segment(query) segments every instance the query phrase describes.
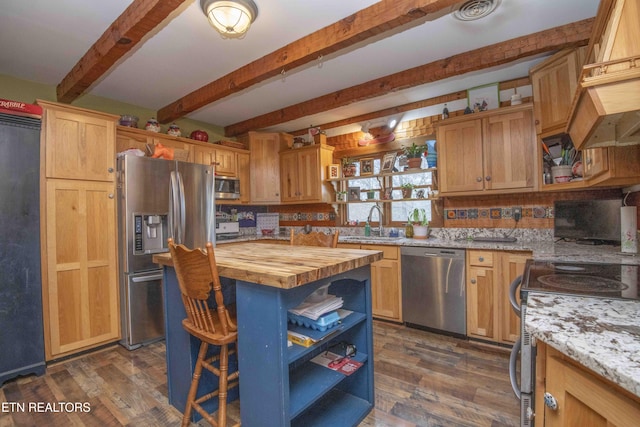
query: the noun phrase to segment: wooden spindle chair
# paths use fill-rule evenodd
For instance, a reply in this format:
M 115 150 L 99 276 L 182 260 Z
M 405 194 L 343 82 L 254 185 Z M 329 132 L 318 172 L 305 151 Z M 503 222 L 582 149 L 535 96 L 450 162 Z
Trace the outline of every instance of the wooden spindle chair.
M 229 354 L 233 354 L 236 349 L 229 351 L 229 344 L 237 345 L 237 325 L 234 317 L 225 306 L 220 279 L 218 273 L 213 247 L 211 243 L 206 243 L 206 251 L 199 249 L 190 249 L 181 244 L 177 245 L 169 238 L 169 247 L 187 316 L 182 322 L 184 329 L 190 334 L 199 339 L 201 343 L 182 421 L 182 427 L 186 427 L 189 423 L 193 408 L 213 426 L 226 427 L 226 406 L 228 389 L 238 385 L 239 371 L 229 373 Z M 218 377 L 218 390 L 196 397 L 198 387 L 203 367 Z M 216 421 L 200 404 L 218 395 L 219 404 Z M 220 346 L 219 354 L 206 358 L 209 345 Z M 212 289 L 217 307 L 213 310 L 207 303 Z M 218 367 L 213 366 L 217 360 Z
M 313 231 L 307 234 L 296 234 L 294 229 L 291 229 L 290 234 L 290 245 L 294 245 L 315 246 L 336 248 L 338 243 L 339 232 L 337 229 L 334 234 L 328 234 Z

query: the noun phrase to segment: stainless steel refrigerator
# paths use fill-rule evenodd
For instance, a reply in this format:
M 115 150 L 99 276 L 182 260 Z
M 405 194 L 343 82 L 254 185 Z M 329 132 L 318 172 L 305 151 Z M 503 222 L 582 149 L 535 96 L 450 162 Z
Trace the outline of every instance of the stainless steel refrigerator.
M 33 374 L 42 375 L 45 371 L 45 366 L 40 249 L 40 208 L 39 204 L 40 154 L 40 118 L 23 116 L 12 112 L 0 114 L 0 342 L 0 387 L 6 381 L 21 375 Z
M 189 247 L 204 247 L 207 241 L 215 242 L 214 170 L 211 166 L 128 155 L 118 159 L 119 184 L 118 189 L 118 208 L 121 312 L 122 320 L 122 345 L 130 350 L 164 338 L 162 270 L 152 259 L 154 254 L 168 251 L 167 242 L 168 237 Z

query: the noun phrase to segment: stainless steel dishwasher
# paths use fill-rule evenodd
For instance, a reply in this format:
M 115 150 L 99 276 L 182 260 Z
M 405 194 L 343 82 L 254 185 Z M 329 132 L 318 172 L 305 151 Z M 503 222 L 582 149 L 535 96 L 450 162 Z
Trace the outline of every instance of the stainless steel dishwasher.
M 456 335 L 466 335 L 465 261 L 465 250 L 438 248 L 402 247 L 401 252 L 402 284 L 403 320 L 409 326 L 419 326 L 437 330 Z

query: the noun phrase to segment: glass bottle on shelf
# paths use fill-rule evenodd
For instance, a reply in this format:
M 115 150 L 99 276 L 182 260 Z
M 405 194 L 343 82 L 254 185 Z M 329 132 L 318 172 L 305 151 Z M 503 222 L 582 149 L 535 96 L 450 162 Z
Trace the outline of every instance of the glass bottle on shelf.
M 442 118 L 443 120 L 449 118 L 449 111 L 446 103 L 445 102 L 444 107 L 442 113 Z

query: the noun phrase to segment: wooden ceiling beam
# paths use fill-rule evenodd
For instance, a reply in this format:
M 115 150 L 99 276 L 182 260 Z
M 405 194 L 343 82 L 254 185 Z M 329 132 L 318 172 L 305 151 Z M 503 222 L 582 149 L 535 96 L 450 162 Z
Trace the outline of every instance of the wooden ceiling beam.
M 159 110 L 156 116 L 161 123 L 170 123 L 202 107 L 278 75 L 284 70 L 288 72 L 316 60 L 387 32 L 412 23 L 416 25 L 425 21 L 428 17 L 457 4 L 461 0 L 382 0 L 339 21 L 321 29 L 262 57 L 184 96 Z
M 230 137 L 242 134 L 252 130 L 258 130 L 303 117 L 330 110 L 356 102 L 374 98 L 386 93 L 407 89 L 416 86 L 504 64 L 535 55 L 570 47 L 580 46 L 588 43 L 594 19 L 592 18 L 542 31 L 453 56 L 373 80 L 290 106 L 225 127 L 225 136 Z
M 406 112 L 463 99 L 467 99 L 467 91 L 463 90 L 431 98 L 413 102 L 373 112 L 322 124 L 314 125 L 324 130 L 331 129 L 356 123 L 371 121 L 385 117 L 387 117 Z M 511 89 L 531 84 L 529 76 L 502 82 L 498 85 L 500 90 Z M 307 134 L 308 128 L 287 132 L 297 137 L 298 136 Z
M 134 0 L 124 12 L 118 17 L 92 46 L 58 85 L 56 89 L 58 102 L 70 103 L 79 97 L 90 87 L 104 76 L 111 68 L 117 62 L 129 52 L 136 48 L 138 43 L 142 40 L 177 9 L 191 2 L 187 0 Z

